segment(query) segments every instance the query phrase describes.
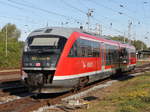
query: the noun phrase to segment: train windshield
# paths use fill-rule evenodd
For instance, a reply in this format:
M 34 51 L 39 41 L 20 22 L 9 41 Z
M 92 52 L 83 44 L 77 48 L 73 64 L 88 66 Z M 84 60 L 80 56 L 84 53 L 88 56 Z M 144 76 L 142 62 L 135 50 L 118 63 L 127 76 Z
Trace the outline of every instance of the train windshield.
M 63 37 L 57 36 L 53 36 L 49 35 L 51 36 L 38 36 L 30 37 L 28 40 L 28 45 L 31 50 L 36 49 L 44 49 L 42 48 L 46 49 L 44 48 L 49 49 L 58 49 L 62 50 L 65 44 L 67 39 Z
M 61 54 L 61 51 L 62 53 L 64 47 L 67 40 L 66 38 L 59 36 L 54 36 L 49 35 L 45 36 L 39 36 L 29 37 L 27 41 L 26 40 L 26 45 L 24 49 L 23 56 L 23 66 L 26 67 L 41 67 L 43 68 L 48 67 L 55 68 Z
M 53 46 L 57 47 L 58 46 L 59 38 L 53 37 L 49 38 L 43 37 L 36 37 L 35 39 L 34 37 L 30 45 L 31 46 Z

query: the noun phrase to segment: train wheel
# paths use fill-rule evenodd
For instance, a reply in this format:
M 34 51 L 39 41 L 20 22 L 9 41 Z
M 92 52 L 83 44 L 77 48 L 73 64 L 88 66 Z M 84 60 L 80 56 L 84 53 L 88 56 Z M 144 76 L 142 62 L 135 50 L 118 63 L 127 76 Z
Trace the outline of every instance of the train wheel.
M 83 77 L 79 78 L 79 84 L 78 84 L 80 88 L 81 88 L 85 87 L 88 83 L 89 79 L 89 77 Z
M 110 77 L 115 78 L 119 78 L 120 77 L 122 73 L 121 69 L 118 69 L 115 74 L 114 74 Z
M 87 85 L 89 81 L 89 77 L 81 77 L 80 79 L 79 77 L 79 81 L 78 84 L 74 87 L 73 92 L 75 92 L 79 91 L 79 90 Z

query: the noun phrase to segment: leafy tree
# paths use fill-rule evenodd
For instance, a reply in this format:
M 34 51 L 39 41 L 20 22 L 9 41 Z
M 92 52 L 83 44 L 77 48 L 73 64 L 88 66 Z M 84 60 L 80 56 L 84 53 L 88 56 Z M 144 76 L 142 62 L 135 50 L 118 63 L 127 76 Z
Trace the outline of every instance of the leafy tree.
M 136 50 L 140 50 L 147 49 L 147 48 L 146 44 L 142 41 L 138 40 L 135 40 L 131 42 L 133 46 L 134 45 L 136 48 Z
M 150 47 L 146 48 L 149 50 L 150 50 Z
M 19 29 L 17 29 L 16 25 L 8 23 L 8 24 L 5 25 L 0 31 L 0 69 L 3 68 L 19 68 L 20 64 L 21 54 L 21 50 L 23 46 L 23 42 L 19 41 L 18 40 L 19 36 L 20 38 L 21 33 Z M 6 50 L 5 41 L 6 43 L 6 26 L 7 28 L 8 39 L 7 42 L 7 47 L 8 55 L 6 56 L 5 52 Z
M 126 38 L 122 36 L 115 36 L 113 37 L 109 37 L 113 40 L 124 42 L 128 42 L 128 38 Z
M 136 50 L 147 49 L 147 47 L 145 43 L 139 40 L 131 40 L 131 44 L 135 46 Z M 114 37 L 109 37 L 113 40 L 120 41 L 121 42 L 125 42 L 123 41 L 128 42 L 129 42 L 129 39 L 127 38 L 122 37 L 124 36 L 116 36 Z
M 18 40 L 21 34 L 21 31 L 17 28 L 15 24 L 7 23 L 9 24 L 7 24 L 3 27 L 1 31 L 3 34 L 3 35 L 6 34 L 6 30 L 7 32 L 8 39 L 9 38 L 13 38 Z

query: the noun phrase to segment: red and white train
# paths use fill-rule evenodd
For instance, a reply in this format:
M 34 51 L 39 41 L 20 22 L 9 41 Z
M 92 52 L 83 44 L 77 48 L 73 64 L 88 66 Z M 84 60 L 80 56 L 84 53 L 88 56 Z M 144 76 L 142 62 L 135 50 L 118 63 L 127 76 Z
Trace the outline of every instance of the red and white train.
M 22 74 L 22 79 L 25 84 L 26 85 L 31 88 L 36 88 L 41 90 L 41 92 L 46 92 L 53 93 L 66 91 L 80 86 L 83 86 L 87 84 L 113 75 L 118 72 L 122 72 L 129 71 L 135 68 L 136 64 L 136 54 L 135 47 L 131 45 L 122 43 L 120 42 L 107 39 L 108 38 L 100 37 L 87 33 L 80 29 L 56 27 L 46 28 L 36 30 L 31 33 L 26 40 L 25 46 L 23 51 L 21 72 Z

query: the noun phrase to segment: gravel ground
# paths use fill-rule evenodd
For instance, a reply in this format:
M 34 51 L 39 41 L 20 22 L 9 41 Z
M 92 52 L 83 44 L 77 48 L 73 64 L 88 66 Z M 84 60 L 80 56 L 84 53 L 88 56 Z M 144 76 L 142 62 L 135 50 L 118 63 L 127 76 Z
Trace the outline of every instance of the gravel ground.
M 20 98 L 19 96 L 11 95 L 6 96 L 8 95 L 1 97 L 0 98 L 0 104 L 3 104 L 8 102 L 13 101 L 17 99 L 21 99 Z
M 120 79 L 118 80 L 112 80 L 107 82 L 103 84 L 98 85 L 87 90 L 77 94 L 64 98 L 62 100 L 61 104 L 48 106 L 39 108 L 38 110 L 32 112 L 66 112 L 75 111 L 76 109 L 87 108 L 88 108 L 88 107 L 91 102 L 92 101 L 99 100 L 106 94 L 111 92 L 111 89 L 110 89 L 112 85 L 115 86 L 117 85 L 117 83 Z M 141 74 L 142 73 L 134 73 L 136 74 L 132 74 L 125 77 L 125 78 L 130 77 L 137 76 Z

